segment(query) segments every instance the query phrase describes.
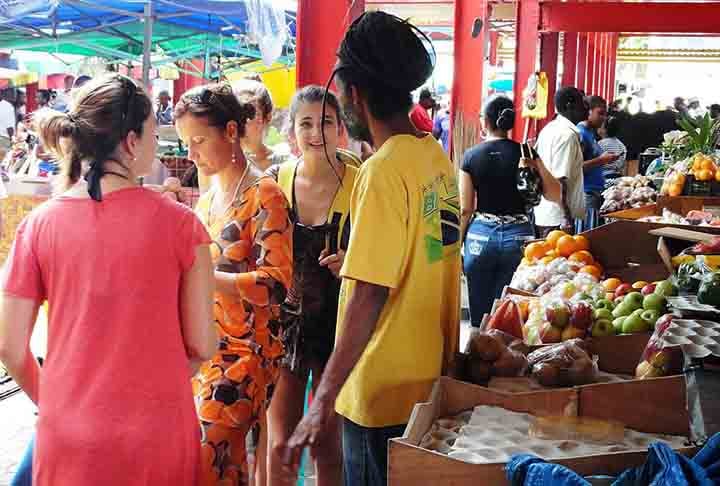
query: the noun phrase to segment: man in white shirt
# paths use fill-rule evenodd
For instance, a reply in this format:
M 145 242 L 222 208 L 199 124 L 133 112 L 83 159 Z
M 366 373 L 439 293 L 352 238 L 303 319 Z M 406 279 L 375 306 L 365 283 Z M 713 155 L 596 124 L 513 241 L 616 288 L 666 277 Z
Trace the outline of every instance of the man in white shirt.
M 587 118 L 588 112 L 582 93 L 575 87 L 563 87 L 556 93 L 555 100 L 557 115 L 539 134 L 536 150 L 550 172 L 564 184 L 563 204 L 559 205 L 543 198 L 534 211 L 535 222 L 540 237 L 554 229 L 563 228 L 572 228 L 572 219 L 584 217 L 585 207 L 583 187 L 583 156 L 579 132 L 576 125 Z

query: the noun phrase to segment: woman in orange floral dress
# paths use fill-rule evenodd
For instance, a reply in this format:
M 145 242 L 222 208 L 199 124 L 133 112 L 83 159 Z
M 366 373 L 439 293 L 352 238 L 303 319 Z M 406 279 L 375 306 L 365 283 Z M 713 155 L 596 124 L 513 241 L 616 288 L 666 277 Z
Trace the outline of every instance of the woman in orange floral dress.
M 176 126 L 180 137 L 188 148 L 190 157 L 203 175 L 213 177 L 213 185 L 197 204 L 196 212 L 207 228 L 213 241 L 211 248 L 216 277 L 215 321 L 220 337 L 216 355 L 201 367 L 193 382 L 202 429 L 201 485 L 244 485 L 249 481 L 245 441 L 247 433 L 265 412 L 278 378 L 283 346 L 280 339 L 279 306 L 284 301 L 292 274 L 292 226 L 289 221 L 288 204 L 279 186 L 246 161 L 240 145 L 246 121 L 254 116 L 254 106 L 238 102 L 227 83 L 197 87 L 184 94 L 175 107 Z

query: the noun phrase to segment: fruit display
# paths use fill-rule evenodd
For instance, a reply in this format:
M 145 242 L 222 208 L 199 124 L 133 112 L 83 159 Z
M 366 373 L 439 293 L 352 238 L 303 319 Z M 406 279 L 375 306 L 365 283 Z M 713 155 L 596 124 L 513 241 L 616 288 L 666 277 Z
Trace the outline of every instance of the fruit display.
M 524 353 L 525 348 L 521 340 L 501 331 L 495 329 L 487 332 L 478 332 L 471 335 L 467 347 L 464 368 L 464 375 L 467 380 L 476 384 L 485 384 L 492 376 L 505 377 L 515 377 L 524 375 L 528 366 L 527 359 Z
M 523 339 L 521 308 L 514 300 L 507 298 L 502 301 L 490 318 L 487 325 L 488 330 L 494 329 L 508 334 L 518 339 Z
M 544 241 L 530 243 L 525 249 L 523 258 L 512 279 L 511 286 L 521 290 L 537 293 L 541 295 L 546 293 L 558 284 L 564 282 L 573 282 L 577 276 L 582 276 L 574 283 L 580 286 L 590 283 L 599 281 L 604 271 L 602 267 L 595 259 L 590 251 L 590 244 L 588 239 L 582 235 L 571 236 L 559 230 L 551 231 Z
M 641 379 L 659 377 L 667 375 L 670 362 L 670 351 L 666 348 L 667 344 L 665 343 L 664 338 L 673 321 L 674 316 L 671 314 L 665 314 L 657 321 L 656 328 L 643 353 L 641 360 L 636 369 L 636 378 Z
M 596 360 L 589 356 L 586 343 L 580 339 L 570 339 L 570 340 L 550 346 L 543 347 L 529 354 L 527 358 L 531 374 L 542 386 L 572 386 L 593 383 L 596 379 L 598 371 Z
M 720 176 L 718 173 L 718 168 L 715 157 L 702 153 L 697 153 L 691 158 L 690 173 L 699 181 L 710 181 L 715 179 Z
M 664 208 L 660 216 L 648 216 L 638 219 L 638 221 L 644 222 L 668 224 L 697 226 L 704 227 L 711 227 L 720 226 L 720 219 L 712 213 L 706 211 L 694 210 L 690 211 L 684 216 L 681 215 Z
M 616 184 L 608 188 L 602 193 L 604 200 L 603 204 L 600 210 L 601 214 L 613 212 L 625 209 L 644 206 L 655 202 L 658 194 L 649 177 L 640 175 L 635 177 L 621 177 L 616 180 Z

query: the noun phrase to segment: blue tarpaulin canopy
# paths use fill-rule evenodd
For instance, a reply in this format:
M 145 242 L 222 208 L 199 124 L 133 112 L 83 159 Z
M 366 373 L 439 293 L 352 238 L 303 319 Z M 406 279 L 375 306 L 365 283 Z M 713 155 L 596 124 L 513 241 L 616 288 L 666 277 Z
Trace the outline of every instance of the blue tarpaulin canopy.
M 139 60 L 141 55 L 147 65 L 152 55 L 152 64 L 156 66 L 179 60 L 218 54 L 251 59 L 278 60 L 291 64 L 294 53 L 295 14 L 273 6 L 273 0 L 196 0 L 190 1 L 156 0 L 0 0 L 0 48 L 98 56 L 119 61 Z

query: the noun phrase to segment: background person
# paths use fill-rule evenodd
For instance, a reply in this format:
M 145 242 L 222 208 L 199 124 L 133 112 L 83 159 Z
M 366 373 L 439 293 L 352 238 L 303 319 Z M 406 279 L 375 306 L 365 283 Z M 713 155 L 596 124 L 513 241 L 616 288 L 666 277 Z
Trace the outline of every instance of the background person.
M 16 381 L 39 407 L 32 483 L 41 486 L 196 484 L 200 459 L 199 432 L 188 372 L 195 364 L 211 355 L 215 334 L 208 324 L 212 318 L 212 288 L 208 235 L 192 211 L 136 184 L 137 178 L 148 171 L 156 148 L 155 123 L 150 99 L 131 79 L 116 75 L 103 77 L 83 89 L 68 114 L 49 111 L 38 113 L 36 121 L 43 144 L 63 161 L 64 192 L 33 211 L 19 226 L 12 249 L 0 279 L 4 295 L 0 305 L 0 358 Z M 49 304 L 48 351 L 41 371 L 28 346 L 40 304 L 47 299 Z M 85 183 L 81 181 L 84 163 L 89 164 Z
M 260 81 L 244 79 L 233 84 L 233 90 L 242 102 L 252 104 L 255 108 L 255 116 L 248 121 L 244 135 L 241 141 L 243 150 L 250 161 L 263 172 L 272 166 L 283 163 L 287 157 L 274 151 L 265 144 L 265 139 L 273 117 L 273 104 L 271 96 L 266 86 Z
M 554 101 L 557 114 L 554 120 L 547 124 L 539 134 L 536 146 L 536 150 L 544 164 L 553 176 L 563 184 L 563 197 L 560 203 L 554 202 L 544 197 L 534 211 L 536 229 L 538 236 L 543 238 L 546 234 L 555 229 L 564 229 L 572 233 L 573 218 L 582 218 L 585 213 L 583 190 L 583 154 L 577 124 L 587 118 L 587 109 L 581 92 L 575 87 L 564 87 L 557 91 Z
M 436 104 L 431 92 L 428 88 L 423 88 L 419 94 L 419 100 L 417 104 L 415 104 L 410 113 L 410 118 L 415 127 L 419 130 L 425 132 L 432 133 L 433 129 L 433 120 L 429 113 L 434 108 Z
M 509 138 L 509 131 L 513 128 L 516 117 L 512 100 L 504 96 L 494 96 L 487 101 L 483 110 L 482 124 L 487 134 L 485 141 L 467 151 L 462 162 L 460 176 L 461 234 L 465 235 L 464 271 L 468 281 L 470 311 L 472 326 L 479 326 L 483 315 L 489 311 L 495 298 L 499 297 L 504 286 L 510 283 L 513 274 L 522 259 L 522 248 L 525 241 L 535 237 L 524 202 L 517 188 L 517 177 L 520 159 L 525 158 L 526 163 L 537 170 L 542 180 L 545 198 L 556 203 L 561 200 L 561 185 L 547 170 L 532 149 L 524 147 Z
M 173 119 L 173 108 L 170 101 L 171 99 L 168 90 L 164 90 L 159 92 L 158 97 L 158 103 L 156 113 L 157 125 L 172 125 L 174 120 Z

